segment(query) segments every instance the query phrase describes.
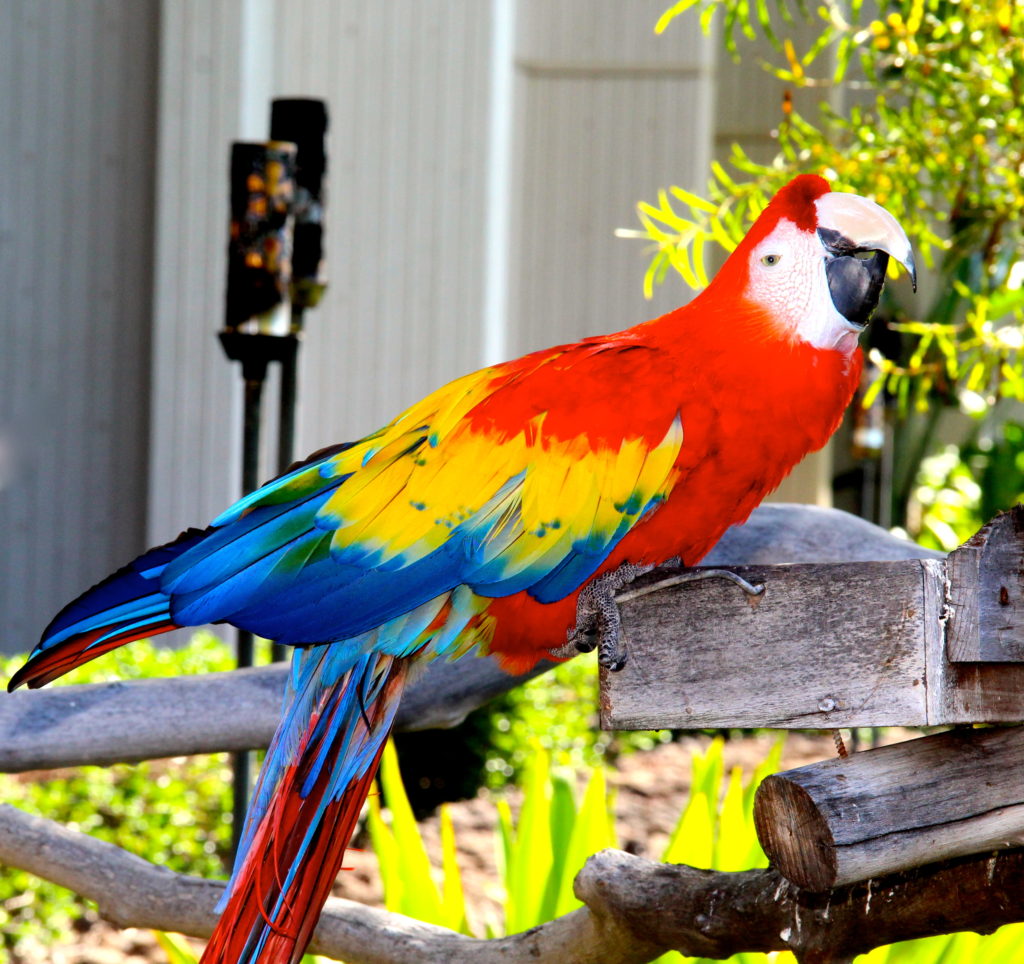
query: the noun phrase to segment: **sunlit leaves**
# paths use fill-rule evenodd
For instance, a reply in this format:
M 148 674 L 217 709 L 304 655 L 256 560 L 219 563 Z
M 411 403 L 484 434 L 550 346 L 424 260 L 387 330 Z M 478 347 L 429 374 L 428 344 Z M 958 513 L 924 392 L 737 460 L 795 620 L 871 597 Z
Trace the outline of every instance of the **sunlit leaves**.
M 901 356 L 877 359 L 880 375 L 874 391 L 886 388 L 906 408 L 926 406 L 936 397 L 977 413 L 1001 397 L 1024 399 L 1020 352 L 1024 337 L 1021 291 L 1024 253 L 1024 4 L 1011 0 L 980 4 L 954 0 L 892 0 L 879 6 L 826 1 L 812 12 L 789 0 L 685 0 L 670 7 L 656 25 L 659 32 L 692 7 L 705 27 L 720 13 L 724 43 L 735 54 L 741 50 L 741 37 L 760 36 L 777 55 L 768 69 L 790 87 L 831 87 L 853 72 L 877 92 L 872 99 L 861 91 L 841 113 L 824 104 L 814 117 L 800 116 L 787 97 L 773 123 L 779 153 L 768 165 L 755 162 L 734 146 L 728 172 L 714 164 L 704 197 L 674 190 L 660 192 L 657 205 L 641 204 L 638 209 L 642 230 L 634 234 L 656 242 L 643 286 L 648 293 L 673 269 L 692 287 L 703 287 L 707 242 L 730 249 L 772 194 L 798 172 L 817 172 L 829 177 L 835 188 L 867 195 L 886 207 L 905 227 L 923 264 L 939 271 L 913 301 L 904 298 L 906 318 L 891 303 L 883 309 L 903 335 Z M 806 50 L 796 43 L 788 24 L 796 14 L 816 24 L 819 33 Z

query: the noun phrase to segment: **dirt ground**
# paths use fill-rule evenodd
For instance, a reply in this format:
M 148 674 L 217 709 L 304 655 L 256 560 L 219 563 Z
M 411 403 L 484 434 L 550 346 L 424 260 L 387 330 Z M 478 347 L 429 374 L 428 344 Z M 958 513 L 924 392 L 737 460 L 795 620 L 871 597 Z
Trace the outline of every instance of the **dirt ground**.
M 691 753 L 707 748 L 709 739 L 695 736 L 622 758 L 609 778 L 616 788 L 616 816 L 620 847 L 655 860 L 661 854 L 688 796 Z M 459 851 L 459 860 L 472 926 L 477 933 L 483 933 L 483 924 L 500 920 L 500 887 L 496 864 L 496 815 L 493 801 L 483 792 L 477 798 L 450 805 Z M 81 920 L 67 941 L 23 959 L 24 964 L 163 964 L 167 959 L 149 932 L 134 929 L 118 930 L 92 914 Z M 368 850 L 346 854 L 346 865 L 352 868 L 340 875 L 335 895 L 382 907 L 382 896 L 374 853 Z M 785 769 L 832 757 L 836 752 L 831 736 L 791 733 L 787 739 L 782 763 Z M 774 738 L 760 736 L 727 742 L 724 753 L 726 768 L 741 765 L 748 774 L 767 756 Z M 435 815 L 421 826 L 431 857 L 440 854 L 438 819 Z M 914 734 L 887 730 L 886 742 L 897 742 Z M 514 812 L 518 805 L 514 791 L 509 799 Z

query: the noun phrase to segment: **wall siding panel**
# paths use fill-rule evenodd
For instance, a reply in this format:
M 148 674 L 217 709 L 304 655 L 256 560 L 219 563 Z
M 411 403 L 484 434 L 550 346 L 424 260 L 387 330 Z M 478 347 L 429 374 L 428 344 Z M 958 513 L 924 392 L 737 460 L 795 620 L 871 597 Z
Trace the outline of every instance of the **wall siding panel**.
M 168 540 L 187 525 L 200 524 L 226 504 L 238 490 L 240 437 L 240 377 L 221 351 L 216 335 L 223 322 L 223 293 L 227 231 L 227 177 L 230 142 L 242 136 L 241 77 L 242 0 L 211 4 L 198 0 L 164 0 L 161 37 L 160 149 L 157 167 L 157 257 L 155 274 L 152 433 L 149 490 L 149 535 L 152 542 Z
M 656 199 L 657 190 L 675 183 L 699 191 L 706 177 L 710 157 L 712 51 L 708 40 L 691 23 L 655 37 L 652 28 L 664 6 L 657 0 L 570 0 L 556 4 L 527 0 L 519 4 L 516 65 L 517 103 L 516 170 L 509 341 L 512 353 L 619 328 L 662 314 L 689 299 L 694 293 L 672 274 L 648 302 L 643 299 L 642 280 L 648 257 L 643 242 L 615 238 L 616 227 L 636 228 L 635 202 Z
M 302 452 L 371 430 L 428 390 L 480 364 L 481 264 L 486 148 L 489 5 L 463 0 L 407 0 L 385 4 L 288 0 L 269 5 L 274 34 L 266 80 L 240 89 L 237 41 L 244 11 L 240 5 L 167 0 L 165 8 L 157 287 L 153 469 L 150 490 L 150 537 L 160 540 L 217 512 L 236 495 L 240 376 L 218 349 L 214 336 L 221 323 L 227 202 L 226 167 L 229 141 L 239 138 L 241 117 L 259 116 L 258 96 L 269 124 L 267 96 L 323 96 L 330 108 L 327 245 L 330 286 L 321 307 L 307 315 L 307 333 L 300 357 L 301 400 L 298 448 Z M 274 406 L 276 382 L 268 387 L 267 406 Z M 268 454 L 263 475 L 273 472 Z
M 78 0 L 74 4 L 7 0 L 0 8 L 0 137 L 8 148 L 0 156 L 0 275 L 0 442 L 0 607 L 5 627 L 0 652 L 28 650 L 57 608 L 143 547 L 147 450 L 153 164 L 158 5 L 154 0 Z
M 323 306 L 311 314 L 301 362 L 302 407 L 299 443 L 305 450 L 368 432 L 433 388 L 480 364 L 486 155 L 489 4 L 457 0 L 406 0 L 379 6 L 345 2 L 333 6 L 334 18 L 319 37 L 321 46 L 309 56 L 296 54 L 310 31 L 305 13 L 322 7 L 320 2 L 284 3 L 290 14 L 280 46 L 278 92 L 326 97 L 331 113 L 327 244 L 330 284 Z

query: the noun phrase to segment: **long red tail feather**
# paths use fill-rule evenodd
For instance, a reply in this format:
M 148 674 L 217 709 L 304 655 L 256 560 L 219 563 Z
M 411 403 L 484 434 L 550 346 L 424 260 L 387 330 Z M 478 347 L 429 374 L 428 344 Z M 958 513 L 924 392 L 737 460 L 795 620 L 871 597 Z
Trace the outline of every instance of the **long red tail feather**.
M 303 735 L 296 759 L 285 766 L 279 782 L 253 834 L 217 926 L 200 964 L 298 964 L 310 940 L 322 907 L 340 869 L 363 804 L 372 785 L 406 677 L 406 660 L 381 655 L 369 659 L 365 672 L 384 675 L 374 698 L 363 706 L 363 680 L 348 674 L 327 690 Z M 339 783 L 338 775 L 354 771 L 345 783 Z

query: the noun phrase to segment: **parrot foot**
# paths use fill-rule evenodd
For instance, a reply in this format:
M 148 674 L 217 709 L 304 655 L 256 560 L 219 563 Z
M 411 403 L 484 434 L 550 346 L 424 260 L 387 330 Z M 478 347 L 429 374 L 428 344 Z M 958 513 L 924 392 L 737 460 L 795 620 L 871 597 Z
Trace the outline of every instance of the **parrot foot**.
M 652 571 L 656 566 L 625 563 L 616 570 L 602 574 L 590 582 L 580 591 L 577 601 L 576 623 L 567 633 L 566 645 L 551 652 L 560 657 L 590 652 L 597 647 L 599 664 L 613 672 L 621 669 L 626 663 L 627 653 L 616 596 L 617 592 L 640 576 Z
M 685 571 L 642 587 L 619 594 L 620 590 L 640 576 L 659 568 L 671 569 L 681 567 L 680 559 L 673 559 L 661 566 L 624 564 L 617 569 L 599 576 L 583 588 L 578 596 L 576 624 L 568 632 L 566 645 L 551 652 L 555 655 L 563 657 L 598 649 L 598 661 L 601 666 L 615 673 L 626 665 L 628 650 L 622 627 L 618 604 L 664 589 L 687 583 L 713 578 L 722 578 L 731 581 L 749 595 L 758 596 L 764 592 L 765 584 L 752 584 L 734 572 L 724 569 L 708 569 Z

